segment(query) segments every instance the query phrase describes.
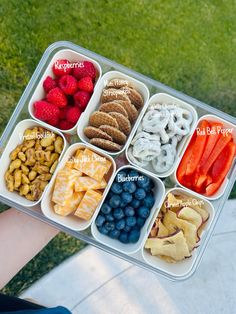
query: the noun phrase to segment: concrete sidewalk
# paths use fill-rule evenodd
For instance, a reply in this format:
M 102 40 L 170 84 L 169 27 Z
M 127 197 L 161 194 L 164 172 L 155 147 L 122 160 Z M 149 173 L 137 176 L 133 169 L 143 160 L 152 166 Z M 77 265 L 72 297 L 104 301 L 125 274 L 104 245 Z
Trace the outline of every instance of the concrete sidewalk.
M 194 276 L 187 281 L 178 283 L 169 281 L 99 250 L 91 246 L 88 247 L 66 261 L 37 282 L 21 295 L 22 298 L 31 298 L 42 304 L 49 306 L 63 305 L 74 313 L 91 314 L 116 314 L 120 313 L 129 314 L 206 314 L 216 314 L 220 313 L 229 314 L 236 313 L 236 203 L 236 199 L 227 202 L 200 266 Z

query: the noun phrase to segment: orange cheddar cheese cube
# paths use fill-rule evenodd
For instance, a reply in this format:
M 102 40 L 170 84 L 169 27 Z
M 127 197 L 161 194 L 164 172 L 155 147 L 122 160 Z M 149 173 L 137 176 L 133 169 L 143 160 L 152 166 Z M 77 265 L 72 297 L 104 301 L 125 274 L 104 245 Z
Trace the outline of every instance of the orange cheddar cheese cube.
M 107 167 L 105 163 L 100 161 L 98 161 L 100 157 L 101 160 L 105 158 L 94 153 L 87 149 L 83 151 L 76 155 L 76 158 L 74 164 L 74 168 L 77 169 L 85 174 L 90 177 L 98 181 L 101 181 L 106 173 L 107 173 Z M 95 154 L 97 158 L 95 158 L 93 154 Z
M 75 213 L 73 214 L 76 216 L 82 219 L 87 220 L 91 219 L 91 218 L 93 215 L 102 198 L 102 194 L 99 193 L 93 190 L 87 190 Z
M 76 178 L 77 178 L 81 176 L 81 172 L 78 171 L 74 169 L 64 168 L 63 169 L 59 171 L 57 175 L 53 193 L 52 197 L 52 201 L 57 204 L 63 206 L 65 205 L 66 201 L 72 197 Z
M 84 154 L 89 157 L 90 157 L 91 160 L 100 162 L 103 165 L 107 168 L 106 174 L 108 172 L 112 164 L 112 162 L 106 158 L 97 154 L 89 149 L 87 147 L 84 151 Z
M 64 206 L 63 206 L 56 204 L 54 205 L 54 209 L 55 213 L 62 216 L 66 216 L 74 212 L 78 206 L 82 199 L 84 195 L 84 193 L 82 192 L 77 192 L 79 193 L 74 192 L 72 196 L 72 197 L 67 200 L 66 201 Z
M 73 169 L 74 168 L 74 164 L 73 160 L 68 160 L 65 165 L 65 168 Z
M 75 182 L 75 191 L 77 192 L 82 191 L 86 191 L 90 189 L 103 189 L 106 187 L 107 183 L 103 178 L 101 182 L 100 182 L 90 177 L 86 176 L 82 176 L 78 178 L 77 178 Z

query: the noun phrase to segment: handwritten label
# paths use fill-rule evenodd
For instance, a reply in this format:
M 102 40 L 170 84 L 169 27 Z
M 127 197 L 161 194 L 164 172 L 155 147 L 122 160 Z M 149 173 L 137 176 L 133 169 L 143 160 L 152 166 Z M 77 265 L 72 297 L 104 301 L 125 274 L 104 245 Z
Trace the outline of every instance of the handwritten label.
M 121 174 L 118 174 L 117 177 L 118 182 L 134 181 L 140 181 L 144 180 L 144 176 L 140 175 L 141 176 L 128 176 L 130 175 L 125 176 Z
M 227 136 L 228 134 L 232 134 L 233 132 L 233 128 L 222 128 L 219 126 L 215 126 L 211 127 L 206 127 L 206 128 L 202 130 L 198 127 L 197 129 L 196 127 L 197 135 L 202 136 L 209 135 L 213 135 L 222 134 L 223 136 Z
M 69 62 L 62 64 L 60 64 L 57 60 L 55 63 L 55 69 L 59 69 L 61 70 L 63 69 L 65 73 L 67 69 L 72 68 L 83 68 L 84 66 L 83 62 L 75 62 L 69 63 Z
M 180 207 L 187 207 L 196 206 L 200 206 L 200 207 L 204 205 L 204 201 L 203 200 L 199 200 L 194 198 L 190 199 L 184 200 L 179 200 L 173 203 L 169 204 L 167 200 L 165 203 L 165 207 L 167 208 Z

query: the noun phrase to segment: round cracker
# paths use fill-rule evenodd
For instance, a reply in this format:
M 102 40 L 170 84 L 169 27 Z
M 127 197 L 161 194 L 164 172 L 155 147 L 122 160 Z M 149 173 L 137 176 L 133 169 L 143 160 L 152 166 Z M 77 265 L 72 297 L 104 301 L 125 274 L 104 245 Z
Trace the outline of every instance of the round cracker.
M 106 113 L 113 112 L 117 112 L 122 114 L 127 118 L 128 118 L 128 114 L 124 107 L 116 101 L 112 101 L 114 102 L 110 102 L 102 104 L 99 108 L 99 111 L 106 112 Z
M 112 136 L 111 136 L 104 131 L 102 129 L 91 126 L 87 126 L 84 130 L 84 134 L 90 139 L 95 138 L 100 138 L 112 141 Z
M 114 142 L 119 144 L 122 145 L 126 143 L 127 137 L 123 132 L 118 129 L 111 126 L 105 125 L 103 125 L 98 128 L 100 129 L 104 132 L 108 134 L 111 136 Z
M 91 126 L 98 127 L 101 125 L 110 125 L 114 127 L 119 127 L 118 123 L 115 118 L 110 115 L 107 113 L 99 111 L 96 111 L 92 113 L 89 119 L 89 123 Z
M 122 147 L 118 144 L 108 140 L 98 138 L 94 138 L 90 140 L 90 143 L 105 150 L 111 151 L 112 152 L 116 152 L 120 151 Z
M 114 117 L 117 122 L 119 127 L 119 131 L 120 129 L 125 135 L 129 135 L 130 132 L 132 127 L 131 128 L 131 124 L 129 120 L 121 114 L 116 112 L 112 112 L 108 114 L 110 115 L 113 119 Z

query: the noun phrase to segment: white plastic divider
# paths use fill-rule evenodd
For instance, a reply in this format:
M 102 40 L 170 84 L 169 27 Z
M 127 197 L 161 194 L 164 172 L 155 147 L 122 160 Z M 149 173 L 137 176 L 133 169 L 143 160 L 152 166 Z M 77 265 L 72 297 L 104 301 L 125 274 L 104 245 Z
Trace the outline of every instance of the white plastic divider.
M 190 192 L 185 189 L 176 187 L 178 188 L 169 189 L 166 193 L 164 200 L 165 200 L 168 194 L 172 193 L 175 195 L 181 195 L 186 196 L 190 199 L 193 198 L 203 204 L 203 208 L 207 210 L 209 214 L 209 218 L 205 223 L 205 227 L 200 237 L 200 241 L 197 243 L 197 247 L 192 251 L 192 256 L 181 261 L 174 263 L 168 263 L 157 256 L 152 256 L 149 250 L 145 249 L 145 243 L 148 237 L 146 238 L 142 248 L 142 254 L 145 262 L 163 272 L 168 276 L 181 277 L 185 277 L 191 272 L 195 265 L 199 252 L 198 247 L 202 245 L 206 239 L 206 235 L 210 228 L 215 215 L 215 211 L 213 205 L 207 200 L 198 195 L 192 191 Z M 159 210 L 153 218 L 149 232 L 150 232 L 159 212 Z
M 220 122 L 222 123 L 224 128 L 227 129 L 232 129 L 232 136 L 234 140 L 235 145 L 236 143 L 236 125 L 233 124 L 217 116 L 208 114 L 203 116 L 199 119 L 197 123 L 197 124 L 196 128 L 202 120 L 206 120 L 212 122 Z M 210 196 L 206 196 L 206 195 L 195 192 L 198 195 L 206 198 L 213 201 L 219 199 L 224 193 L 229 182 L 228 175 L 231 171 L 230 169 L 229 171 L 222 183 L 219 189 L 214 195 Z M 177 171 L 179 166 L 181 162 L 181 160 L 184 154 L 187 149 L 192 137 L 192 135 L 181 155 L 181 157 L 178 162 L 176 169 L 172 178 L 178 185 L 189 191 L 194 192 L 181 184 L 178 179 L 177 176 Z M 231 166 L 231 170 L 233 168 L 234 162 L 233 162 Z M 234 161 L 236 160 L 236 156 L 235 155 Z
M 147 104 L 149 97 L 149 90 L 145 84 L 132 77 L 120 72 L 116 71 L 109 71 L 103 75 L 97 84 L 93 97 L 89 106 L 85 110 L 82 115 L 80 123 L 78 124 L 77 133 L 81 140 L 85 143 L 89 143 L 89 139 L 85 135 L 83 131 L 85 127 L 89 126 L 89 120 L 90 116 L 93 112 L 97 110 L 100 105 L 100 100 L 103 90 L 106 86 L 109 81 L 115 78 L 124 79 L 130 82 L 133 86 L 143 97 L 144 101 L 144 105 L 142 109 L 139 113 L 139 116 L 134 124 L 125 144 L 119 152 L 114 152 L 103 150 L 104 152 L 109 154 L 115 157 L 120 154 L 124 151 L 128 142 L 128 138 L 131 137 L 137 125 L 142 114 L 146 109 Z
M 59 161 L 60 161 L 68 145 L 64 135 L 55 128 L 50 126 L 47 124 L 30 119 L 25 119 L 27 120 L 23 120 L 17 124 L 4 150 L 0 160 L 0 176 L 2 179 L 0 182 L 0 195 L 10 200 L 14 200 L 14 202 L 22 206 L 28 207 L 32 207 L 39 203 L 43 197 L 46 192 L 48 185 L 45 189 L 42 195 L 38 201 L 32 201 L 28 200 L 15 191 L 11 192 L 7 189 L 6 184 L 4 179 L 4 175 L 8 168 L 11 162 L 10 158 L 10 154 L 17 146 L 23 142 L 23 135 L 25 130 L 29 128 L 38 127 L 42 127 L 49 131 L 53 132 L 59 135 L 63 138 L 64 144 L 63 150 L 60 156 Z M 53 180 L 53 174 L 51 180 Z
M 193 119 L 189 133 L 189 134 L 185 135 L 177 145 L 177 152 L 175 160 L 172 166 L 167 172 L 159 173 L 153 168 L 151 163 L 148 164 L 147 167 L 140 167 L 143 169 L 161 178 L 167 177 L 174 173 L 177 164 L 180 158 L 181 153 L 188 139 L 192 134 L 197 124 L 198 115 L 196 111 L 193 106 L 185 102 L 170 95 L 163 93 L 159 93 L 152 96 L 149 101 L 145 109 L 140 116 L 137 124 L 136 124 L 132 134 L 129 138 L 127 142 L 126 149 L 126 157 L 131 165 L 138 166 L 132 161 L 131 161 L 128 155 L 128 150 L 140 124 L 149 106 L 156 104 L 163 104 L 168 107 L 168 105 L 174 105 L 178 107 L 186 109 L 191 112 Z
M 113 159 L 108 155 L 103 152 L 97 148 L 96 149 L 90 145 L 81 143 L 77 143 L 72 145 L 68 148 L 57 169 L 54 175 L 53 179 L 50 183 L 48 189 L 43 198 L 41 205 L 41 209 L 44 215 L 48 218 L 72 230 L 77 231 L 81 231 L 87 229 L 91 224 L 96 214 L 99 210 L 108 191 L 111 184 L 111 182 L 116 170 L 116 165 Z M 84 220 L 77 217 L 72 214 L 64 217 L 56 214 L 53 208 L 52 195 L 57 174 L 65 165 L 67 161 L 71 159 L 75 154 L 77 150 L 83 148 L 87 148 L 100 155 L 101 156 L 106 158 L 111 161 L 112 165 L 112 171 L 109 180 L 105 189 L 103 193 L 103 196 L 95 212 L 90 220 Z
M 43 88 L 43 82 L 47 76 L 50 76 L 54 78 L 55 76 L 52 70 L 52 67 L 55 62 L 60 59 L 66 59 L 70 61 L 71 62 L 75 62 L 89 61 L 93 63 L 97 71 L 98 75 L 95 86 L 93 94 L 91 97 L 90 101 L 88 103 L 87 107 L 91 105 L 92 99 L 94 95 L 97 83 L 99 80 L 102 74 L 102 70 L 99 64 L 94 60 L 84 55 L 74 51 L 70 49 L 62 49 L 55 53 L 45 70 L 45 71 L 40 80 L 31 98 L 30 99 L 28 106 L 28 110 L 31 116 L 31 117 L 37 121 L 41 122 L 41 120 L 37 119 L 34 114 L 34 111 L 33 106 L 34 102 L 42 99 L 45 98 L 45 92 Z M 74 127 L 68 130 L 62 130 L 58 128 L 57 129 L 57 130 L 67 134 L 76 134 L 76 130 L 78 125 L 80 122 L 81 116 L 80 118 Z
M 165 188 L 163 183 L 160 179 L 141 169 L 131 165 L 127 165 L 118 169 L 113 178 L 113 181 L 118 173 L 123 169 L 134 169 L 138 171 L 138 172 L 147 176 L 152 179 L 155 185 L 154 188 L 155 202 L 150 212 L 150 214 L 141 230 L 140 237 L 137 243 L 132 243 L 126 244 L 122 243 L 115 239 L 112 239 L 107 236 L 100 233 L 95 223 L 96 217 L 95 217 L 91 227 L 92 234 L 95 239 L 103 244 L 107 245 L 107 246 L 115 249 L 120 252 L 128 254 L 132 254 L 136 252 L 141 248 L 143 243 L 146 239 L 149 233 L 150 229 L 150 223 L 152 220 L 153 215 L 155 215 L 157 209 L 158 211 L 163 201 L 165 193 Z M 98 210 L 96 216 L 100 213 Z

